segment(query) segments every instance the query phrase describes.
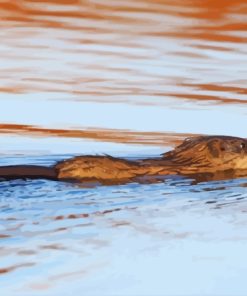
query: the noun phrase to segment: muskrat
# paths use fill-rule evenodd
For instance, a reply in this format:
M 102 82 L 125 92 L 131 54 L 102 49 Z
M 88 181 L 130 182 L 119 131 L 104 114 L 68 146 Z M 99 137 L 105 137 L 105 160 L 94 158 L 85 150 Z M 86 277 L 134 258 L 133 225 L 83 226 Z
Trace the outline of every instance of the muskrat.
M 201 136 L 184 139 L 184 142 L 173 150 L 163 154 L 158 158 L 143 159 L 134 161 L 106 156 L 78 156 L 67 160 L 61 161 L 51 167 L 28 165 L 4 166 L 0 168 L 0 179 L 15 179 L 24 178 L 36 179 L 41 178 L 45 179 L 82 182 L 95 182 L 103 184 L 117 184 L 131 182 L 137 182 L 149 177 L 153 181 L 157 176 L 176 175 L 190 176 L 201 180 L 234 178 L 247 176 L 247 140 L 242 138 L 226 136 Z

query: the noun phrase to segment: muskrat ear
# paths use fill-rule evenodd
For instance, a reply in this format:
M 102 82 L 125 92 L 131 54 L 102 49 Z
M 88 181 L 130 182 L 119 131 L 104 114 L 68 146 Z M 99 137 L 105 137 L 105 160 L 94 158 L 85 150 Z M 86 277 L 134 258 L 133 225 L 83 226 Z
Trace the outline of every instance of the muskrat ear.
M 219 144 L 215 141 L 211 141 L 213 142 L 209 142 L 208 145 L 208 149 L 212 157 L 217 158 L 219 157 L 220 151 L 219 153 L 219 148 L 217 144 Z
M 193 138 L 192 137 L 188 137 L 184 139 L 184 143 L 191 142 Z

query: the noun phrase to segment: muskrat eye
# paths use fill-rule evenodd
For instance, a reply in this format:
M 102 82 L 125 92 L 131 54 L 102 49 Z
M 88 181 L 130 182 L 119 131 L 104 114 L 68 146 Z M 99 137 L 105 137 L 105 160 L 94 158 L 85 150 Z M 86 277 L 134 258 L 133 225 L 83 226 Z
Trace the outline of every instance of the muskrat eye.
M 245 143 L 241 143 L 240 146 L 241 149 L 244 149 L 246 147 Z

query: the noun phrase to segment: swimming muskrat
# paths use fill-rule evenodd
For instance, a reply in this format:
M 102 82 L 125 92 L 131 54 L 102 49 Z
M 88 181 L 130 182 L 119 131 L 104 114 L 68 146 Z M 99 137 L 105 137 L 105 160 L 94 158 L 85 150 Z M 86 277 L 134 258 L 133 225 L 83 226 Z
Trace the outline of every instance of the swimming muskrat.
M 247 139 L 227 136 L 201 136 L 184 139 L 184 142 L 173 150 L 163 154 L 158 158 L 152 158 L 132 161 L 108 156 L 80 156 L 59 162 L 55 165 L 51 167 L 28 165 L 4 166 L 0 168 L 0 179 L 14 179 L 25 178 L 36 179 L 41 178 L 54 180 L 58 180 L 82 182 L 97 182 L 103 184 L 117 184 L 129 182 L 137 182 L 147 178 L 154 179 L 160 176 L 171 175 L 180 175 L 196 177 L 203 180 L 214 179 L 223 179 L 247 176 Z

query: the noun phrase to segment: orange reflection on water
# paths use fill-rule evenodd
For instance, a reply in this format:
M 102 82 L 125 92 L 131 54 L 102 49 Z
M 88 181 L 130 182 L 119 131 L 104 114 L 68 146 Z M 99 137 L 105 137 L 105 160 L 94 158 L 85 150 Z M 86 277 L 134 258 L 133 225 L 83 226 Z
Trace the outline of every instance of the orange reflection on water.
M 0 124 L 0 134 L 12 134 L 33 136 L 54 137 L 74 138 L 89 139 L 100 141 L 119 143 L 125 143 L 147 145 L 159 145 L 163 146 L 172 145 L 176 145 L 182 142 L 185 137 L 194 136 L 194 134 L 177 133 L 149 132 L 137 132 L 125 130 L 103 129 L 95 130 L 97 129 L 72 130 L 74 129 L 49 129 L 47 128 L 28 125 L 6 124 Z
M 79 1 L 21 0 L 22 1 L 0 1 L 0 36 L 1 40 L 0 51 L 0 98 L 7 104 L 11 104 L 9 97 L 25 100 L 25 94 L 32 94 L 32 99 L 37 100 L 37 95 L 49 101 L 51 95 L 56 94 L 58 100 L 65 96 L 68 103 L 73 100 L 82 105 L 86 102 L 113 103 L 143 106 L 159 106 L 163 108 L 175 108 L 182 109 L 185 101 L 193 106 L 202 102 L 213 108 L 215 104 L 246 104 L 247 33 L 247 4 L 245 0 L 223 0 L 219 1 L 205 0 L 186 0 L 170 1 L 166 0 L 110 1 L 105 2 L 84 0 Z M 60 115 L 55 112 L 54 117 L 60 123 Z M 174 105 L 168 104 L 172 100 Z M 24 113 L 29 110 L 20 110 Z
M 32 262 L 28 263 L 24 263 L 16 265 L 10 266 L 4 268 L 0 268 L 0 275 L 3 274 L 8 273 L 20 268 L 31 267 L 35 265 L 35 263 L 31 263 Z

